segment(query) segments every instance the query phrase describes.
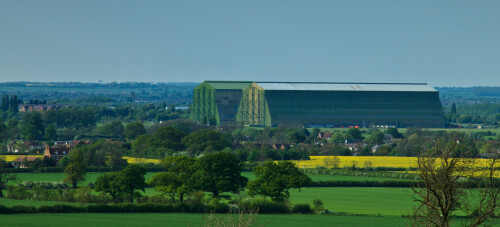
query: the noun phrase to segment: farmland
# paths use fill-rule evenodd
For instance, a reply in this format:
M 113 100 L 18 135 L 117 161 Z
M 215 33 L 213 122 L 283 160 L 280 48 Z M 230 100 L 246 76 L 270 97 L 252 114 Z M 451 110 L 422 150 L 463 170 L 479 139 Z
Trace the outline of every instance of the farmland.
M 129 226 L 157 226 L 159 222 L 169 226 L 203 226 L 205 214 L 149 214 L 144 214 L 30 214 L 8 215 L 0 215 L 0 225 L 5 226 L 102 226 L 107 226 L 111 227 L 116 226 L 120 227 Z M 266 224 L 266 226 L 302 226 L 306 225 L 319 226 L 330 226 L 334 225 L 341 226 L 404 226 L 407 220 L 400 217 L 353 216 L 308 215 L 259 215 L 258 221 L 262 224 Z

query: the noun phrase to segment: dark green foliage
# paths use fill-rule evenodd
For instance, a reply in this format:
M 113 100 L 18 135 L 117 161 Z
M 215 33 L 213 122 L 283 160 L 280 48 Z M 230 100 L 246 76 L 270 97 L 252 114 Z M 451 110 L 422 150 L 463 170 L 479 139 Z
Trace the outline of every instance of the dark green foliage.
M 84 160 L 83 156 L 80 152 L 76 151 L 71 151 L 69 155 L 70 160 L 64 171 L 67 177 L 63 180 L 68 183 L 72 183 L 73 189 L 77 189 L 77 183 L 83 181 L 85 181 L 86 169 L 86 163 L 85 165 Z
M 153 176 L 153 177 L 149 183 L 150 185 L 155 187 L 155 190 L 171 198 L 172 202 L 174 202 L 176 196 L 178 196 L 180 202 L 183 202 L 184 195 L 193 191 L 193 185 L 192 185 L 195 180 L 191 179 L 193 174 L 196 172 L 196 160 L 193 158 L 185 156 L 181 156 L 177 157 L 168 157 L 162 160 L 165 168 L 168 172 L 159 173 Z
M 44 122 L 40 113 L 38 112 L 32 112 L 30 113 L 25 113 L 23 123 L 23 134 L 25 139 L 28 140 L 43 140 L 44 132 Z
M 217 131 L 207 129 L 203 129 L 192 133 L 183 138 L 182 141 L 186 147 L 196 147 L 196 149 L 200 151 L 207 150 L 212 150 L 219 151 L 226 147 L 230 147 L 232 143 L 231 135 L 227 134 L 221 133 Z
M 313 213 L 313 210 L 312 210 L 310 205 L 308 204 L 295 204 L 292 210 L 292 214 L 293 213 L 310 214 Z
M 275 202 L 264 199 L 249 199 L 245 200 L 241 200 L 238 204 L 238 207 L 240 211 L 245 212 L 258 211 L 259 214 L 285 214 L 290 213 L 290 210 L 288 206 L 284 203 L 279 202 Z
M 132 148 L 137 152 L 148 152 L 153 149 L 164 148 L 164 149 L 178 151 L 184 149 L 184 144 L 180 141 L 186 134 L 182 131 L 178 129 L 171 127 L 161 127 L 156 131 L 154 135 L 150 135 L 146 134 L 137 136 L 135 140 L 132 144 Z
M 293 163 L 286 161 L 277 163 L 273 162 L 267 162 L 262 166 L 255 167 L 253 171 L 257 178 L 254 180 L 249 182 L 247 186 L 250 195 L 259 195 L 268 196 L 275 201 L 282 201 L 288 199 L 289 195 L 289 188 L 299 188 L 307 186 L 312 181 L 309 177 L 298 169 Z
M 16 175 L 9 172 L 7 167 L 10 164 L 2 159 L 0 159 L 0 197 L 3 197 L 3 191 L 10 181 L 11 182 L 16 181 L 17 179 Z
M 120 202 L 123 198 L 127 198 L 131 202 L 133 202 L 135 197 L 137 197 L 136 190 L 140 190 L 144 192 L 146 185 L 145 179 L 146 169 L 139 165 L 129 165 L 119 172 L 114 172 L 102 175 L 97 178 L 94 186 L 96 191 L 111 195 L 113 202 Z
M 384 143 L 384 133 L 381 132 L 377 130 L 378 131 L 373 132 L 370 137 L 367 138 L 367 142 L 373 144 L 380 144 Z
M 20 205 L 16 205 L 14 206 L 13 206 L 8 209 L 6 209 L 7 213 L 36 213 L 37 210 L 36 209 L 34 206 L 26 206 Z
M 387 129 L 386 133 L 392 135 L 393 138 L 401 138 L 404 136 L 400 133 L 399 132 L 397 128 L 390 128 L 388 129 Z
M 361 134 L 361 131 L 357 128 L 349 128 L 346 133 L 346 139 L 351 140 L 362 140 L 363 138 Z
M 219 152 L 217 153 L 208 154 L 198 160 L 196 167 L 197 171 L 193 175 L 193 184 L 198 189 L 212 193 L 215 198 L 219 197 L 220 193 L 227 192 L 239 192 L 246 184 L 248 180 L 246 177 L 241 176 L 241 171 L 244 164 L 232 154 L 225 152 Z
M 146 169 L 139 165 L 128 165 L 128 166 L 124 168 L 121 172 L 122 178 L 123 176 L 123 181 L 122 183 L 124 187 L 124 191 L 128 198 L 129 198 L 130 202 L 133 202 L 135 193 L 135 190 L 140 190 L 144 192 L 146 185 L 145 179 Z
M 109 173 L 101 175 L 97 178 L 94 184 L 94 188 L 96 192 L 102 192 L 106 194 L 109 194 L 114 203 L 120 202 L 123 198 L 125 192 L 124 185 L 124 179 L 121 173 L 117 172 L 112 172 L 114 173 Z
M 0 117 L 0 142 L 3 142 L 8 136 L 8 130 L 7 126 L 4 121 L 3 118 Z
M 83 207 L 78 207 L 70 205 L 56 204 L 58 205 L 46 206 L 41 206 L 37 208 L 37 213 L 80 213 L 85 211 L 85 208 Z
M 55 124 L 59 128 L 64 128 L 62 127 L 78 129 L 86 127 L 90 127 L 95 125 L 97 120 L 95 110 L 91 106 L 86 108 L 65 108 L 57 110 L 51 110 L 47 111 L 47 124 Z
M 141 122 L 129 122 L 125 127 L 124 131 L 124 135 L 127 139 L 131 140 L 135 139 L 138 135 L 141 135 L 146 134 L 146 130 L 144 126 Z
M 56 140 L 57 138 L 57 133 L 56 128 L 54 124 L 49 124 L 45 129 L 44 138 L 47 140 Z
M 319 199 L 314 199 L 313 202 L 314 210 L 317 212 L 322 211 L 324 210 L 324 206 L 323 202 Z
M 123 137 L 124 129 L 124 128 L 121 122 L 116 120 L 112 122 L 106 125 L 105 125 L 99 129 L 99 134 L 102 136 L 112 137 L 116 138 L 119 137 L 119 138 Z

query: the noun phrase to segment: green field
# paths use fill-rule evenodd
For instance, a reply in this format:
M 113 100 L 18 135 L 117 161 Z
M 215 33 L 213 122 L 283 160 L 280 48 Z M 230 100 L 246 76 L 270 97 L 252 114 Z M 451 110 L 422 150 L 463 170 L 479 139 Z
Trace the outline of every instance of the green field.
M 410 212 L 414 205 L 410 196 L 411 190 L 408 188 L 388 188 L 366 187 L 325 187 L 323 188 L 302 188 L 299 193 L 298 190 L 291 190 L 290 200 L 292 204 L 307 203 L 312 205 L 313 199 L 320 199 L 323 203 L 326 209 L 336 212 L 346 212 L 350 214 L 378 215 L 387 216 L 397 216 L 406 215 Z
M 115 226 L 121 227 L 126 226 L 203 226 L 204 220 L 207 214 L 155 214 L 148 213 L 144 214 L 30 214 L 0 215 L 0 226 L 102 226 L 110 227 Z M 400 217 L 350 216 L 312 215 L 259 215 L 258 222 L 267 226 L 364 226 L 405 226 L 409 221 Z
M 346 176 L 328 175 L 314 174 L 310 174 L 311 179 L 314 181 L 392 181 L 396 180 L 401 181 L 407 181 L 404 179 L 400 179 L 377 177 L 366 177 Z M 54 173 L 19 173 L 15 174 L 19 177 L 19 182 L 28 181 L 62 181 L 65 177 L 64 173 L 60 172 Z M 89 172 L 86 176 L 86 181 L 78 184 L 80 186 L 85 186 L 92 182 L 95 182 L 96 178 L 100 175 L 105 173 L 99 172 Z M 251 180 L 256 178 L 252 172 L 244 172 L 241 174 Z M 147 182 L 151 177 L 159 172 L 148 172 L 145 177 Z
M 33 206 L 37 207 L 46 205 L 47 206 L 55 205 L 57 204 L 61 204 L 78 205 L 77 203 L 63 202 L 47 201 L 27 200 L 16 200 L 4 198 L 0 198 L 0 205 L 6 206 L 7 207 L 11 207 L 16 205 Z M 5 189 L 4 192 L 5 193 L 6 193 Z
M 394 216 L 400 217 L 409 213 L 414 205 L 410 196 L 410 189 L 406 188 L 387 188 L 365 187 L 325 187 L 323 188 L 302 188 L 300 191 L 296 190 L 291 190 L 290 201 L 292 204 L 307 203 L 312 205 L 313 199 L 320 199 L 324 204 L 325 208 L 332 211 L 352 214 L 371 215 Z M 19 205 L 31 205 L 35 206 L 56 204 L 58 202 L 44 201 L 22 200 L 0 199 L 0 205 L 8 206 Z M 159 194 L 152 188 L 147 188 L 144 195 L 150 196 Z M 78 205 L 76 202 L 72 204 Z
M 62 172 L 56 172 L 54 173 L 18 173 L 16 174 L 19 180 L 19 182 L 28 181 L 63 181 L 66 175 Z M 92 182 L 95 182 L 96 178 L 100 175 L 105 174 L 102 172 L 90 172 L 86 174 L 86 180 L 85 182 L 81 182 L 77 185 L 81 186 L 85 186 Z M 148 172 L 145 177 L 147 182 L 150 178 L 157 172 Z

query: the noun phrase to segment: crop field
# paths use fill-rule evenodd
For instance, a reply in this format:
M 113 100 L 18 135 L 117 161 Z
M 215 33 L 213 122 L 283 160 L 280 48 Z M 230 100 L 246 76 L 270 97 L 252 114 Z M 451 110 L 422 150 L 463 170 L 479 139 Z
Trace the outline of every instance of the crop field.
M 392 181 L 397 179 L 392 178 L 376 177 L 348 176 L 328 175 L 316 174 L 308 174 L 309 177 L 311 177 L 312 181 Z M 52 182 L 61 181 L 65 178 L 65 174 L 62 172 L 52 172 L 50 173 L 16 173 L 19 180 L 19 182 L 28 181 L 34 182 L 35 181 L 50 181 Z M 88 172 L 86 175 L 86 181 L 82 182 L 77 185 L 81 186 L 85 186 L 92 182 L 96 182 L 95 181 L 99 175 L 105 174 L 105 172 Z M 250 180 L 255 179 L 255 175 L 251 172 L 242 172 L 242 175 L 246 177 Z M 145 177 L 147 182 L 151 177 L 159 172 L 148 172 Z M 404 178 L 402 181 L 406 181 Z M 11 182 L 12 185 L 15 182 Z M 401 180 L 400 178 L 396 180 Z
M 336 212 L 346 212 L 350 214 L 375 215 L 388 216 L 396 216 L 400 217 L 409 213 L 412 209 L 414 205 L 411 196 L 411 188 L 390 188 L 368 187 L 321 187 L 319 188 L 301 188 L 300 193 L 297 189 L 291 190 L 290 194 L 291 202 L 295 204 L 307 203 L 312 205 L 313 199 L 320 199 L 323 203 L 326 209 Z
M 66 175 L 62 172 L 52 172 L 50 173 L 16 173 L 17 176 L 19 180 L 19 182 L 28 181 L 59 181 L 63 181 Z M 86 174 L 86 181 L 82 182 L 77 185 L 81 186 L 85 186 L 92 182 L 96 182 L 95 181 L 99 175 L 106 174 L 103 172 L 90 172 Z M 154 172 L 148 172 L 145 177 L 146 181 L 152 178 L 153 175 L 157 173 Z
M 371 162 L 371 167 L 383 167 L 406 168 L 413 168 L 417 167 L 417 157 L 409 157 L 387 156 L 310 156 L 310 160 L 292 160 L 291 162 L 295 163 L 299 168 L 310 168 L 325 167 L 325 159 L 333 158 L 335 157 L 339 158 L 340 163 L 340 167 L 350 167 L 354 165 L 358 167 L 365 167 L 365 163 L 368 161 Z M 476 164 L 483 167 L 486 167 L 489 160 L 487 159 L 476 159 Z
M 111 227 L 116 226 L 120 227 L 129 226 L 159 226 L 159 225 L 176 227 L 203 226 L 204 221 L 208 214 L 179 214 L 175 213 L 163 214 L 155 214 L 151 213 L 139 214 L 90 214 L 84 213 L 82 214 L 30 214 L 0 215 L 0 226 L 60 226 L 64 227 L 71 226 L 107 226 Z M 328 226 L 405 226 L 409 221 L 400 217 L 351 216 L 315 215 L 258 215 L 258 223 L 267 226 L 277 227 L 284 226 L 319 226 L 317 227 Z
M 0 159 L 2 159 L 8 162 L 14 161 L 16 159 L 20 156 L 22 155 L 0 155 Z M 21 156 L 34 157 L 43 158 L 43 155 L 23 155 Z
M 339 158 L 340 162 L 340 167 L 351 167 L 354 165 L 358 167 L 365 167 L 366 163 L 370 161 L 370 167 L 383 167 L 406 168 L 413 168 L 417 167 L 417 158 L 415 157 L 384 156 L 310 156 L 310 160 L 290 160 L 294 163 L 300 168 L 312 168 L 325 167 L 325 159 L 330 159 L 334 157 Z M 128 163 L 151 163 L 158 164 L 162 162 L 158 159 L 138 158 L 132 157 L 124 157 Z M 16 159 L 19 155 L 0 155 L 0 157 L 8 161 L 12 161 Z M 488 159 L 476 159 L 476 163 L 481 166 L 487 166 Z M 30 156 L 39 157 L 43 157 L 38 155 L 28 155 Z
M 64 202 L 48 201 L 28 200 L 17 200 L 4 198 L 0 198 L 0 205 L 6 206 L 7 207 L 11 207 L 16 205 L 33 206 L 37 207 L 46 205 L 49 206 L 59 204 L 64 204 L 75 205 L 79 205 L 76 203 Z M 4 193 L 6 193 L 6 190 L 4 190 Z

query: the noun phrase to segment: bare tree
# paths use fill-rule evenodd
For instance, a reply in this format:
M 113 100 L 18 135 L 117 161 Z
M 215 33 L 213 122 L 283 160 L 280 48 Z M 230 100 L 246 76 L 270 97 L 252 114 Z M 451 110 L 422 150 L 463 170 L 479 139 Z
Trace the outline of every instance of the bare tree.
M 436 142 L 432 148 L 421 151 L 418 157 L 418 168 L 417 173 L 422 181 L 412 187 L 414 202 L 420 204 L 414 209 L 413 216 L 411 214 L 412 224 L 418 226 L 437 226 L 446 227 L 450 226 L 451 218 L 456 211 L 462 211 L 465 215 L 465 225 L 470 226 L 478 226 L 493 216 L 498 206 L 498 197 L 500 192 L 500 188 L 495 187 L 494 177 L 495 171 L 499 163 L 496 159 L 490 159 L 487 169 L 479 164 L 479 160 L 474 157 L 477 154 L 471 148 L 460 144 L 460 138 L 453 137 L 447 140 L 443 139 Z

